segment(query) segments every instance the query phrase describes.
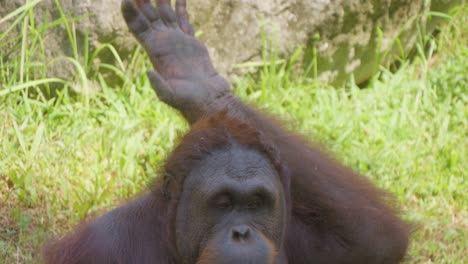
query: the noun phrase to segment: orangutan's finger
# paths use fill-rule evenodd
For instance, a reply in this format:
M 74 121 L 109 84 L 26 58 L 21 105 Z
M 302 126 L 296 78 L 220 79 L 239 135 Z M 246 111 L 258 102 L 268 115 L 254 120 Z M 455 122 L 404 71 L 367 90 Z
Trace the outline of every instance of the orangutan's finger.
M 143 4 L 140 8 L 141 11 L 146 17 L 150 22 L 153 25 L 157 25 L 158 23 L 162 23 L 162 21 L 158 10 L 148 1 L 148 2 Z
M 160 100 L 172 106 L 173 102 L 173 96 L 174 98 L 173 92 L 169 85 L 163 77 L 155 70 L 147 70 L 147 75 L 151 84 L 152 87 Z
M 190 24 L 188 14 L 186 10 L 186 0 L 176 0 L 176 8 L 175 6 L 176 12 L 177 21 L 179 25 L 183 32 L 193 36 L 194 35 L 194 31 L 192 25 Z
M 135 5 L 132 0 L 123 0 L 121 6 L 122 13 L 129 29 L 140 41 L 143 35 L 150 30 L 151 26 L 150 22 L 145 16 Z
M 171 1 L 169 0 L 157 0 L 157 3 L 158 9 L 162 19 L 167 26 L 176 27 L 177 27 L 176 20 L 176 16 L 173 9 L 172 10 Z

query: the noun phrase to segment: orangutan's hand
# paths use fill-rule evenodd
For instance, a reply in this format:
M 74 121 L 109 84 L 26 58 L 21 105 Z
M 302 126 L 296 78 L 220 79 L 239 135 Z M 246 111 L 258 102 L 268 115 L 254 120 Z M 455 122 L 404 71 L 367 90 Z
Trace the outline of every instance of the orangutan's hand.
M 145 49 L 153 65 L 155 70 L 148 71 L 148 76 L 154 89 L 161 100 L 179 110 L 191 122 L 196 121 L 201 115 L 205 114 L 207 107 L 217 99 L 229 93 L 229 83 L 215 71 L 205 45 L 193 36 L 193 27 L 189 24 L 186 9 L 186 0 L 176 0 L 176 12 L 174 13 L 169 0 L 158 0 L 156 8 L 147 0 L 122 0 L 122 12 L 129 29 Z

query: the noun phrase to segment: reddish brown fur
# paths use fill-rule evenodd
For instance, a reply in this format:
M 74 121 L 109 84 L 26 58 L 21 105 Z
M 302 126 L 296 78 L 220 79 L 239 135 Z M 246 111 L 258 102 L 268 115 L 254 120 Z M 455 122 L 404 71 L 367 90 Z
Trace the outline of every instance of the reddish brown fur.
M 330 158 L 316 147 L 312 146 L 300 137 L 285 132 L 281 128 L 249 108 L 233 97 L 226 97 L 213 106 L 214 115 L 202 119 L 196 123 L 167 160 L 164 169 L 164 176 L 159 178 L 152 187 L 153 192 L 117 209 L 117 220 L 108 221 L 104 218 L 91 225 L 85 225 L 66 237 L 51 245 L 46 252 L 47 263 L 109 263 L 116 259 L 123 261 L 117 263 L 177 263 L 177 254 L 174 248 L 174 223 L 177 199 L 182 190 L 182 184 L 193 167 L 211 151 L 221 148 L 227 148 L 232 144 L 237 143 L 259 151 L 269 158 L 279 172 L 288 204 L 290 218 L 286 227 L 286 237 L 279 255 L 283 263 L 397 263 L 404 257 L 408 243 L 409 229 L 407 224 L 398 218 L 397 212 L 388 204 L 389 196 L 383 191 L 375 187 L 370 181 Z M 198 263 L 208 263 L 215 255 L 208 246 L 200 258 Z M 112 226 L 112 236 L 105 232 L 108 225 Z
M 237 118 L 256 126 L 260 131 L 264 131 L 275 145 L 280 154 L 281 161 L 287 166 L 290 177 L 290 188 L 292 208 L 290 225 L 287 232 L 286 251 L 290 263 L 308 263 L 312 260 L 316 263 L 398 263 L 405 256 L 409 238 L 410 226 L 398 217 L 398 213 L 392 205 L 393 201 L 389 194 L 373 185 L 367 178 L 355 172 L 332 159 L 317 146 L 312 145 L 300 136 L 285 132 L 280 125 L 276 124 L 245 105 L 234 96 L 230 96 L 219 102 L 214 108 L 223 109 L 227 108 L 228 118 Z
M 289 187 L 289 178 L 281 161 L 279 151 L 271 140 L 266 134 L 237 118 L 228 118 L 226 112 L 220 112 L 217 114 L 201 120 L 195 124 L 187 135 L 185 135 L 181 142 L 166 161 L 164 169 L 165 193 L 171 196 L 181 193 L 180 189 L 186 175 L 190 172 L 197 162 L 201 160 L 213 151 L 218 149 L 227 148 L 236 143 L 241 145 L 261 152 L 270 160 L 280 174 L 281 180 L 284 186 Z M 286 192 L 290 188 L 285 188 Z

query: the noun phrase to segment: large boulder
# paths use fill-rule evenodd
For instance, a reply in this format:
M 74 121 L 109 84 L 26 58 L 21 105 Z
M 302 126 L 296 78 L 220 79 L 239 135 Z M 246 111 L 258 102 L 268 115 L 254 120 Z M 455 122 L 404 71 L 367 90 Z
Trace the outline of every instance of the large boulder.
M 200 37 L 208 46 L 216 67 L 220 72 L 231 75 L 243 69 L 233 66 L 248 62 L 261 61 L 261 34 L 273 39 L 278 53 L 287 57 L 299 46 L 305 47 L 306 53 L 305 58 L 310 60 L 315 53 L 320 80 L 338 84 L 346 80 L 352 74 L 358 83 L 366 80 L 378 69 L 378 65 L 392 59 L 392 50 L 400 50 L 392 47 L 397 38 L 406 52 L 413 48 L 417 39 L 416 27 L 411 23 L 414 18 L 432 11 L 445 12 L 464 0 L 372 0 L 366 1 L 354 0 L 188 0 L 189 12 Z M 88 33 L 91 48 L 95 48 L 104 43 L 113 43 L 123 55 L 133 52 L 136 43 L 128 32 L 120 12 L 120 0 L 79 0 L 59 0 L 62 10 L 69 17 L 81 17 L 76 23 L 78 46 L 82 45 L 84 37 Z M 62 26 L 49 31 L 45 40 L 48 48 L 47 56 L 73 55 L 65 28 Z M 38 22 L 60 18 L 60 13 L 54 0 L 43 0 L 35 8 L 35 16 Z M 26 0 L 0 0 L 0 18 L 24 4 Z M 57 72 L 64 71 L 65 67 L 58 67 Z M 430 26 L 438 23 L 433 19 Z
M 211 53 L 219 69 L 224 72 L 231 72 L 233 65 L 250 61 L 261 61 L 261 33 L 273 38 L 273 43 L 277 43 L 277 51 L 281 54 L 288 56 L 300 45 L 306 48 L 306 59 L 314 59 L 313 54 L 317 55 L 316 60 L 320 79 L 327 82 L 341 83 L 353 74 L 357 83 L 365 81 L 378 69 L 379 64 L 392 59 L 392 45 L 398 37 L 406 52 L 413 48 L 417 39 L 417 33 L 414 21 L 418 16 L 424 18 L 429 11 L 446 12 L 455 5 L 462 2 L 458 0 L 371 0 L 367 1 L 355 0 L 273 0 L 269 1 L 235 0 L 192 0 L 189 8 L 196 26 L 202 33 L 201 37 L 211 49 Z

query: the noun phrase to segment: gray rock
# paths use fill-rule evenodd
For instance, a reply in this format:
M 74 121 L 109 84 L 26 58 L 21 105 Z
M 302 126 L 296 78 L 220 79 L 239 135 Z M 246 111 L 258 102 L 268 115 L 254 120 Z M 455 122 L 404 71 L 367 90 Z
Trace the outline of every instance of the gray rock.
M 261 61 L 261 34 L 273 39 L 279 54 L 286 57 L 291 55 L 298 46 L 305 47 L 306 60 L 312 58 L 311 54 L 317 54 L 318 77 L 323 81 L 339 84 L 348 79 L 352 73 L 357 83 L 365 81 L 378 69 L 379 64 L 391 61 L 398 50 L 393 42 L 398 37 L 405 51 L 412 49 L 417 41 L 417 33 L 413 23 L 409 23 L 414 17 L 432 11 L 446 12 L 453 6 L 464 2 L 464 0 L 372 0 L 366 1 L 354 0 L 188 0 L 192 21 L 201 38 L 208 46 L 216 67 L 221 73 L 230 75 L 247 70 L 233 66 L 249 62 Z M 79 50 L 82 51 L 84 35 L 88 32 L 91 49 L 98 47 L 104 43 L 113 43 L 122 54 L 129 54 L 134 50 L 136 43 L 128 32 L 120 12 L 120 0 L 59 0 L 63 10 L 68 17 L 84 17 L 76 22 Z M 48 49 L 48 57 L 63 55 L 73 56 L 64 25 L 50 31 L 45 39 Z M 58 19 L 60 15 L 53 0 L 44 0 L 34 9 L 37 21 Z M 4 16 L 26 1 L 24 0 L 0 0 L 0 16 Z M 433 27 L 442 21 L 433 18 L 428 25 Z M 63 71 L 66 67 L 58 67 L 55 72 Z
M 129 34 L 120 11 L 120 0 L 59 0 L 60 6 L 63 12 L 69 21 L 70 28 L 74 24 L 75 28 L 78 57 L 82 59 L 84 50 L 86 36 L 88 39 L 89 47 L 91 52 L 105 43 L 112 43 L 125 56 L 135 49 L 137 43 L 131 35 Z M 48 29 L 44 38 L 44 44 L 46 47 L 44 62 L 50 62 L 52 58 L 56 58 L 62 56 L 75 57 L 65 24 L 62 23 L 58 26 Z M 37 26 L 55 21 L 59 21 L 61 17 L 61 13 L 54 0 L 43 0 L 34 7 L 34 14 Z M 58 60 L 49 66 L 49 74 L 55 76 L 66 78 L 73 74 L 77 71 L 71 63 L 63 60 Z M 25 4 L 27 0 L 0 0 L 0 18 L 10 13 Z M 101 60 L 106 61 L 111 61 L 112 53 L 108 51 L 102 53 Z M 0 26 L 0 30 L 5 30 L 9 23 Z M 16 35 L 20 30 L 21 24 L 16 27 Z
M 407 22 L 418 15 L 427 14 L 428 10 L 444 12 L 463 1 L 451 0 L 437 0 L 433 1 L 415 0 L 372 0 L 368 1 L 350 0 L 272 0 L 268 1 L 236 0 L 192 0 L 189 10 L 193 17 L 196 28 L 202 32 L 201 38 L 207 43 L 218 68 L 223 72 L 232 72 L 232 65 L 252 61 L 261 61 L 261 30 L 262 26 L 266 35 L 278 41 L 277 51 L 284 56 L 291 55 L 298 46 L 306 47 L 306 58 L 311 59 L 315 49 L 317 56 L 317 63 L 319 78 L 324 81 L 339 84 L 348 79 L 352 73 L 358 83 L 365 81 L 378 69 L 379 64 L 392 60 L 392 51 L 398 51 L 392 45 L 398 36 L 406 52 L 413 48 L 418 36 L 414 24 Z M 433 20 L 432 26 L 436 24 L 441 20 Z M 379 38 L 379 29 L 382 34 Z

